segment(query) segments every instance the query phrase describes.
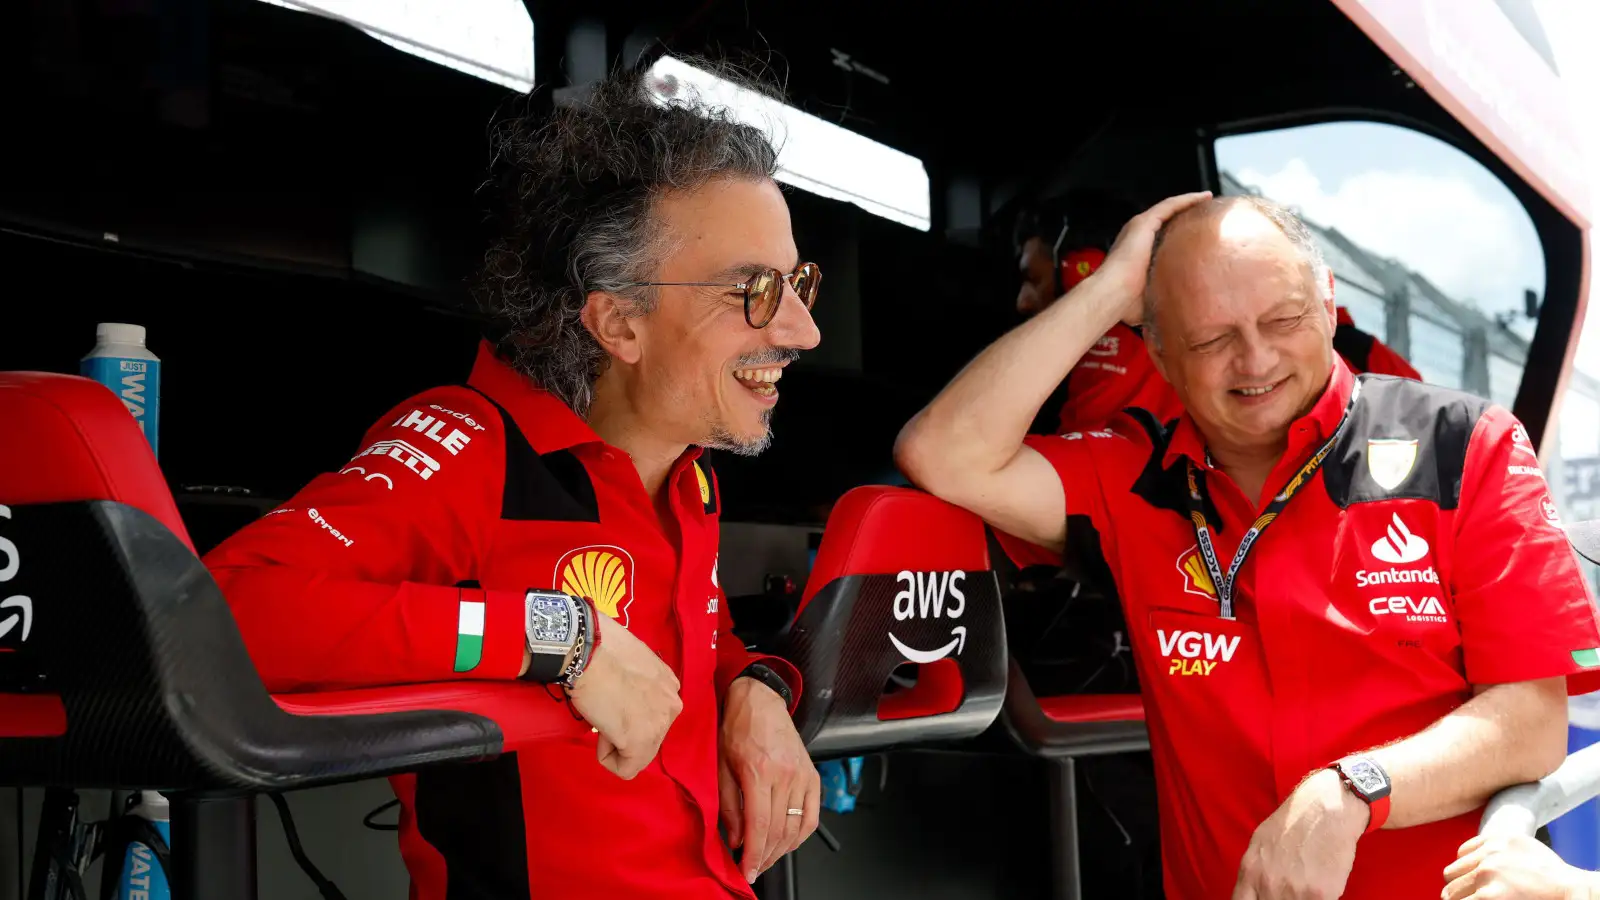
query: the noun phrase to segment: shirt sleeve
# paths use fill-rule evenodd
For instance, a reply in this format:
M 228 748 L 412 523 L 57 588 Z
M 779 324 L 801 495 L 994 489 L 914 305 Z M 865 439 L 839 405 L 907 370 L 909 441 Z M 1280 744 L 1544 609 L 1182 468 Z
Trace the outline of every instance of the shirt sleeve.
M 510 679 L 519 675 L 525 648 L 525 611 L 522 591 L 484 591 L 472 580 L 500 511 L 505 453 L 500 415 L 484 398 L 464 388 L 440 388 L 396 407 L 366 434 L 357 455 L 337 471 L 320 475 L 281 507 L 249 525 L 206 555 L 205 561 L 232 610 L 250 654 L 269 690 L 277 691 L 328 689 L 461 679 Z
M 718 587 L 718 655 L 715 678 L 719 708 L 726 697 L 727 690 L 742 671 L 751 664 L 761 662 L 773 670 L 788 685 L 791 695 L 788 712 L 792 715 L 797 708 L 803 686 L 803 677 L 795 666 L 783 658 L 767 654 L 752 653 L 734 636 L 734 623 L 729 610 L 725 592 Z
M 1067 395 L 1060 410 L 1058 434 L 1102 428 L 1120 411 L 1130 406 L 1139 406 L 1149 377 L 1162 381 L 1155 373 L 1140 335 L 1124 325 L 1118 325 L 1095 342 L 1072 369 L 1067 380 Z
M 1124 432 L 1126 428 L 1138 429 L 1124 416 L 1116 416 L 1113 426 L 1080 432 L 1070 432 L 1060 435 L 1029 435 L 1023 444 L 1041 454 L 1053 467 L 1062 484 L 1064 498 L 1063 519 L 1073 516 L 1087 516 L 1103 536 L 1110 537 L 1109 512 L 1101 482 L 1103 473 L 1102 453 L 1119 454 L 1124 458 L 1145 455 Z M 996 539 L 1011 561 L 1019 567 L 1063 564 L 1062 555 L 1052 550 L 996 530 Z
M 1455 528 L 1451 585 L 1462 635 L 1466 675 L 1471 684 L 1486 685 L 1568 675 L 1570 692 L 1579 693 L 1600 687 L 1600 637 L 1596 607 L 1560 522 L 1535 452 L 1521 424 L 1504 408 L 1493 405 L 1480 419 L 1469 444 Z

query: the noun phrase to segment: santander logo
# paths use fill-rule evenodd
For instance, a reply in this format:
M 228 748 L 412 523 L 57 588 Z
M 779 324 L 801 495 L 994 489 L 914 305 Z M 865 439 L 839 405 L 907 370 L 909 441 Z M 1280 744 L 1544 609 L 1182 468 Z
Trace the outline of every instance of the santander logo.
M 1392 564 L 1406 564 L 1415 562 L 1428 555 L 1430 548 L 1426 540 L 1410 531 L 1395 512 L 1385 535 L 1372 545 L 1371 552 L 1380 561 Z

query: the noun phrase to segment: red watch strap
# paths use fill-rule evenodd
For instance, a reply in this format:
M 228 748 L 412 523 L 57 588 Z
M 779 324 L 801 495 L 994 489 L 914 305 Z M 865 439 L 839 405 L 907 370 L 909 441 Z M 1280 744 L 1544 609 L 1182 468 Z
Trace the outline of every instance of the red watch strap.
M 1389 816 L 1391 797 L 1385 794 L 1385 796 L 1369 804 L 1370 818 L 1364 834 L 1374 832 L 1383 826 Z

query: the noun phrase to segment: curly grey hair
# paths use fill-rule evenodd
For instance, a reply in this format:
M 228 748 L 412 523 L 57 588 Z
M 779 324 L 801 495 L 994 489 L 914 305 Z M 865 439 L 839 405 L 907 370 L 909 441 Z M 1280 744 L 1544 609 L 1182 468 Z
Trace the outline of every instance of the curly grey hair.
M 1321 250 L 1310 230 L 1295 211 L 1287 205 L 1259 196 L 1242 196 L 1217 198 L 1182 212 L 1165 222 L 1155 235 L 1142 298 L 1143 307 L 1142 318 L 1144 334 L 1159 348 L 1160 336 L 1155 323 L 1156 293 L 1153 287 L 1153 276 L 1159 252 L 1172 226 L 1185 217 L 1218 206 L 1246 205 L 1252 208 L 1273 223 L 1287 238 L 1305 263 L 1319 298 L 1324 297 L 1328 288 L 1327 279 L 1328 268 Z
M 648 76 L 622 69 L 570 104 L 504 118 L 491 129 L 491 176 L 498 230 L 472 283 L 473 299 L 489 322 L 489 335 L 501 357 L 583 416 L 592 404 L 594 384 L 610 358 L 579 319 L 589 293 L 602 290 L 630 302 L 629 315 L 643 315 L 654 309 L 655 291 L 637 284 L 650 281 L 661 259 L 671 252 L 670 237 L 654 217 L 658 199 L 668 191 L 693 189 L 719 178 L 765 179 L 776 172 L 777 151 L 765 131 L 734 120 L 728 110 L 705 103 L 671 83 L 657 84 L 672 100 L 660 104 L 646 91 Z M 769 96 L 775 92 L 725 66 L 694 60 L 694 66 Z

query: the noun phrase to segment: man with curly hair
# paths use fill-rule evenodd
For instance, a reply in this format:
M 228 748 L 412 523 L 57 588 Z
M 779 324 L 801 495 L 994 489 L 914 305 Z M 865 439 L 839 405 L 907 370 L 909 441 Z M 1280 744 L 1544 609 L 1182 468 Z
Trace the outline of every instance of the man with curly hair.
M 494 189 L 500 228 L 473 288 L 490 328 L 466 385 L 439 387 L 403 401 L 372 426 L 353 457 L 206 556 L 266 683 L 277 692 L 458 679 L 521 679 L 528 683 L 525 715 L 546 718 L 554 737 L 488 763 L 430 769 L 394 780 L 402 804 L 401 847 L 419 900 L 467 897 L 753 897 L 749 883 L 817 827 L 820 781 L 790 718 L 801 688 L 799 672 L 780 658 L 751 656 L 734 635 L 716 570 L 720 496 L 702 447 L 753 455 L 766 447 L 783 368 L 820 339 L 810 313 L 821 273 L 798 255 L 785 201 L 774 179 L 776 152 L 765 134 L 689 97 L 655 103 L 637 76 L 623 72 L 554 112 L 509 117 L 495 131 Z

